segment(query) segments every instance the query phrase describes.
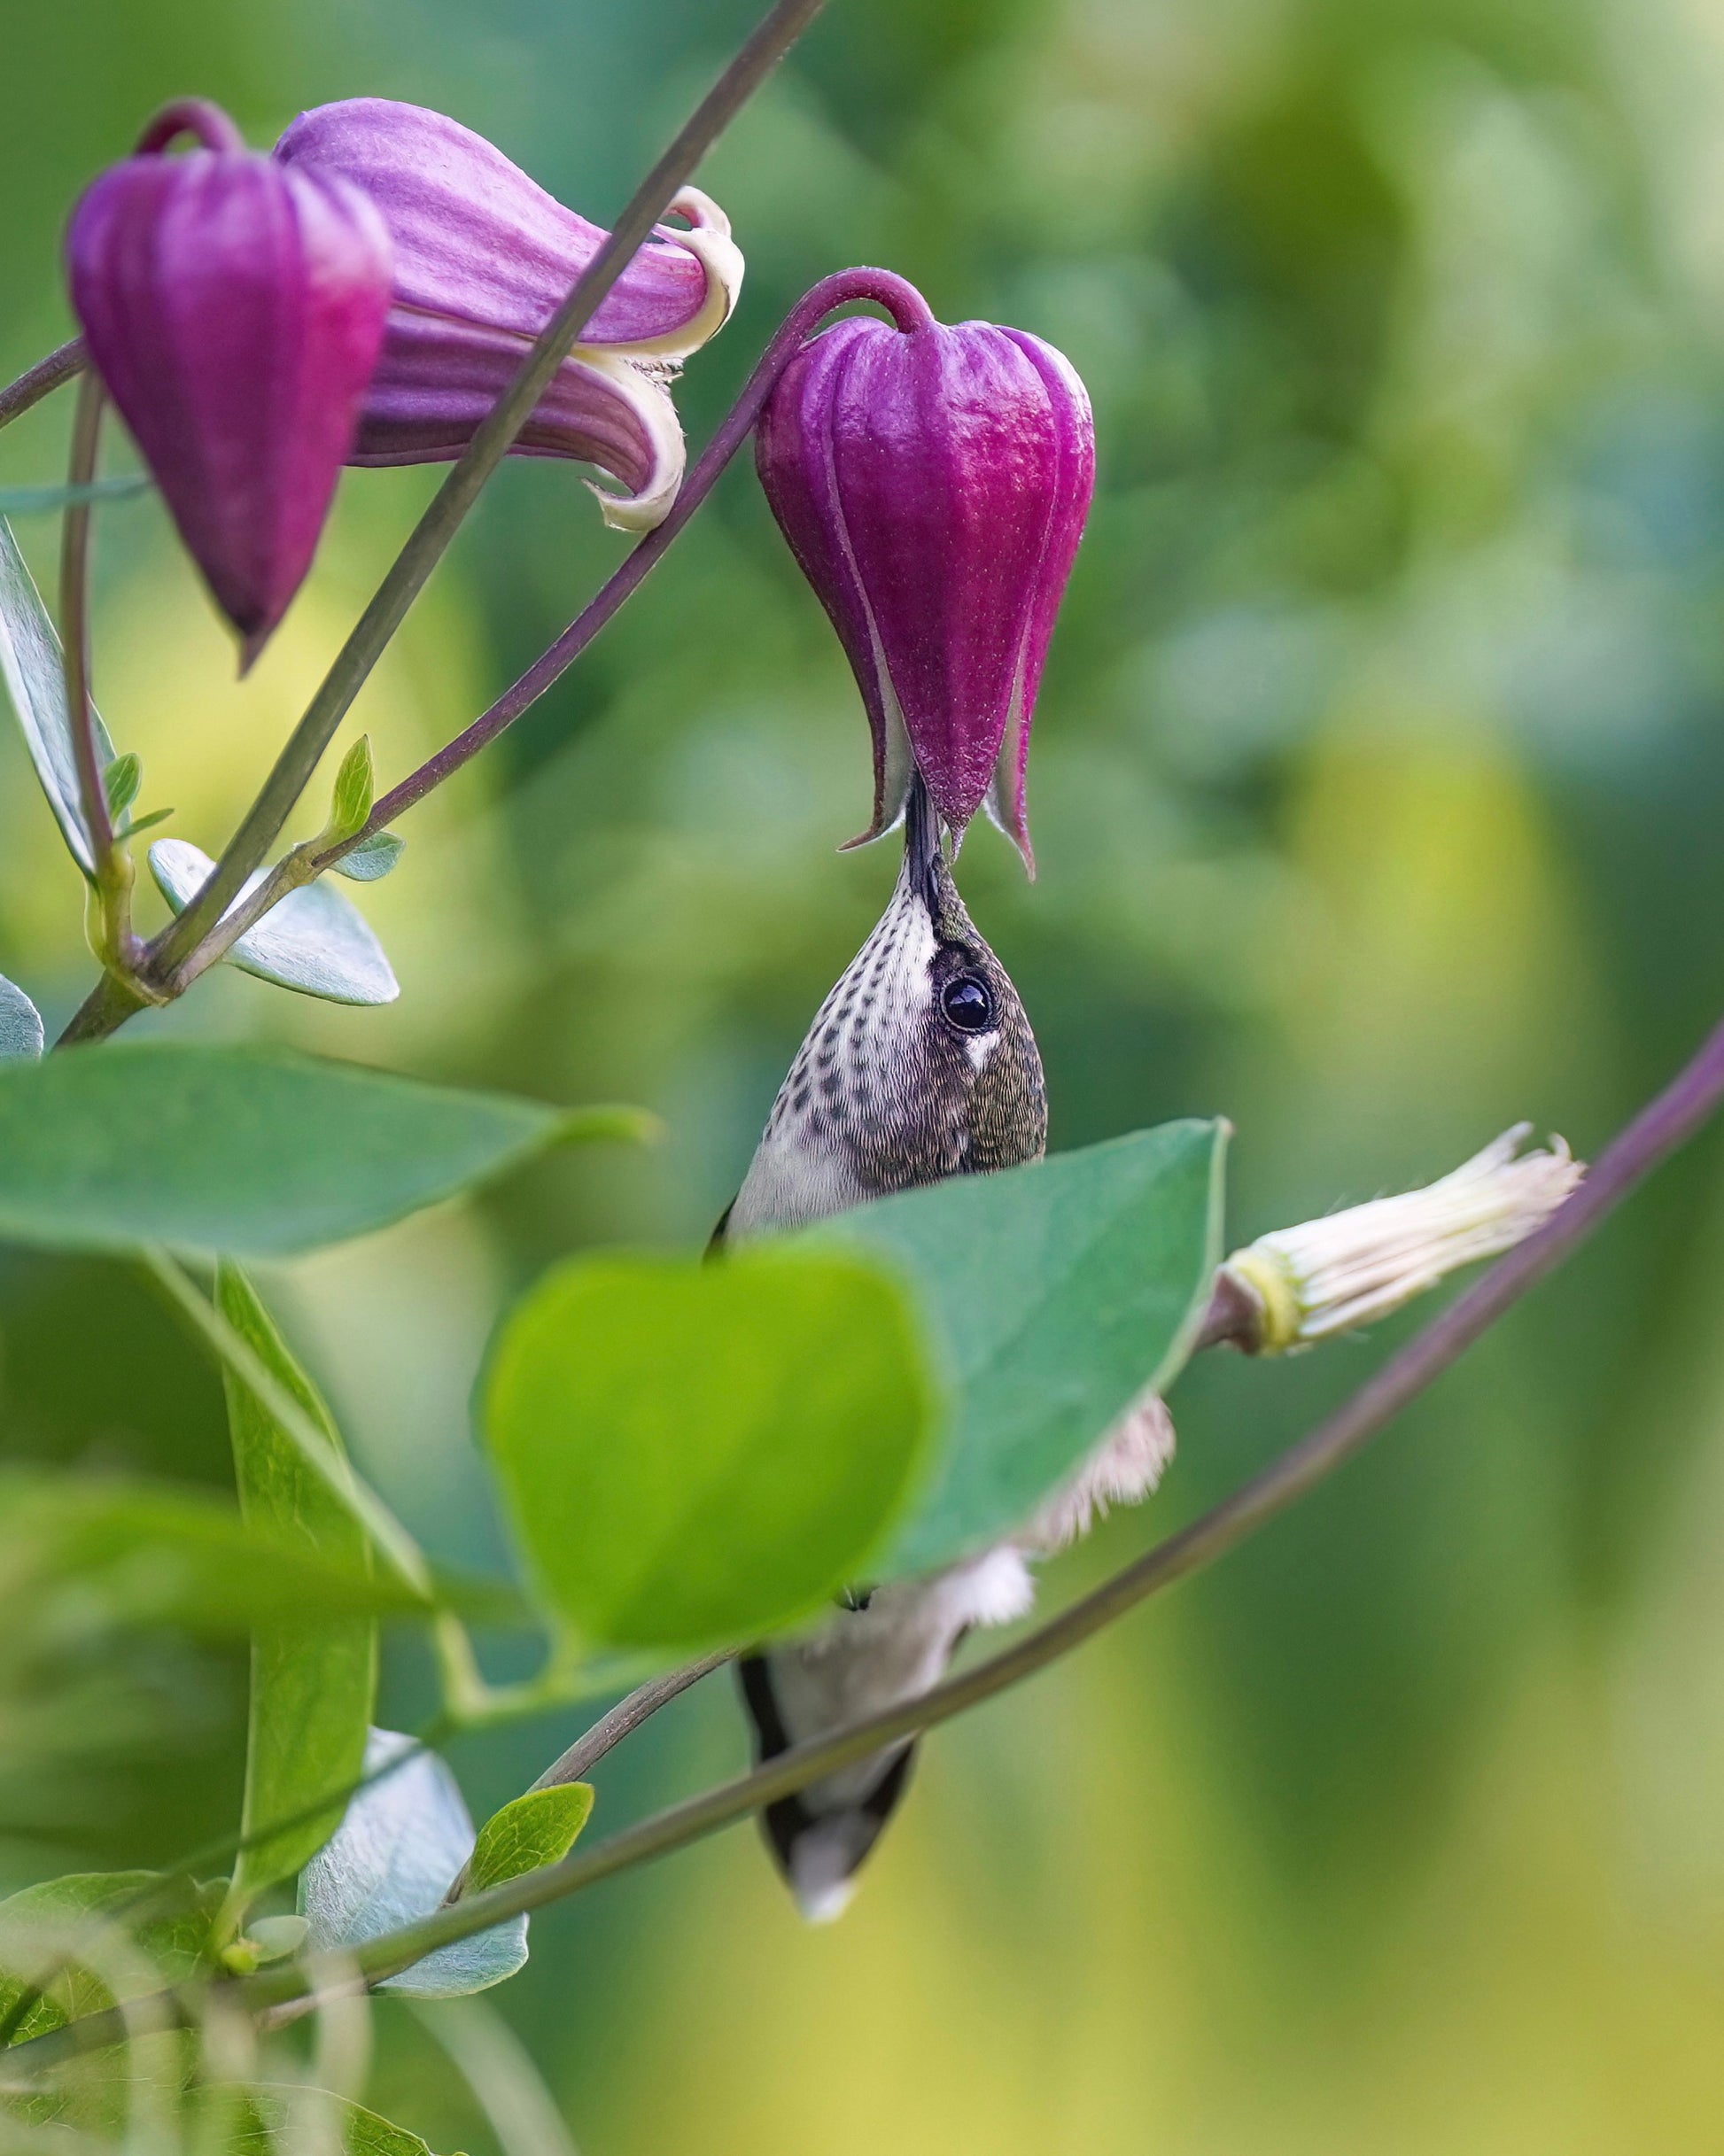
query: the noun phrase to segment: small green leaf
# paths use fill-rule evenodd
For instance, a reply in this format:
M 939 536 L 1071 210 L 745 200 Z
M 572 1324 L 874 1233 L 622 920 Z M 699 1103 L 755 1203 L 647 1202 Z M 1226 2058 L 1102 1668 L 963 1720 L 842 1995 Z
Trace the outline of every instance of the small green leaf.
M 400 988 L 380 943 L 356 908 L 325 881 L 321 880 L 288 893 L 256 926 L 235 941 L 224 960 L 254 976 L 317 998 L 346 1004 L 379 1005 L 397 1000 Z M 150 868 L 159 887 L 175 913 L 184 910 L 215 865 L 199 849 L 182 840 L 158 841 L 149 850 Z M 266 880 L 268 871 L 259 870 L 245 882 L 234 904 L 238 905 Z
M 351 1950 L 413 1922 L 439 1908 L 475 1851 L 473 1827 L 457 1783 L 443 1761 L 400 1733 L 374 1728 L 369 1738 L 364 1764 L 369 1777 L 395 1761 L 400 1763 L 356 1793 L 337 1832 L 301 1873 L 298 1904 L 309 1923 L 308 1947 L 317 1953 Z M 483 1989 L 515 1974 L 527 1959 L 527 1920 L 523 1915 L 433 1952 L 378 1987 L 415 1997 L 453 1997 Z
M 93 873 L 94 851 L 83 818 L 59 641 L 9 525 L 0 516 L 0 673 L 25 738 L 32 762 L 69 851 L 87 877 Z M 97 715 L 95 728 L 98 763 L 104 767 L 114 761 L 114 749 Z
M 1139 1392 L 1169 1385 L 1189 1353 L 1220 1257 L 1225 1124 L 1186 1120 L 995 1175 L 961 1177 L 865 1206 L 796 1238 L 807 1249 L 851 1248 L 893 1267 L 912 1289 L 928 1322 L 954 1407 L 933 1475 L 890 1544 L 879 1577 L 928 1572 L 1018 1526 L 1076 1468 Z
M 0 975 L 0 1061 L 17 1059 L 35 1059 L 42 1056 L 45 1034 L 41 1016 L 28 996 L 9 980 Z
M 327 843 L 335 844 L 361 830 L 370 815 L 374 795 L 374 760 L 369 734 L 362 734 L 354 741 L 343 758 L 334 783 L 330 814 L 322 837 Z
M 555 1268 L 509 1314 L 493 1343 L 482 1389 L 481 1416 L 520 1543 L 547 1602 L 586 1644 L 677 1648 L 748 1639 L 806 1615 L 845 1583 L 862 1578 L 922 1466 L 935 1406 L 912 1313 L 897 1285 L 874 1265 L 843 1253 L 771 1249 L 741 1251 L 721 1266 L 649 1257 L 588 1257 Z
M 378 880 L 391 872 L 406 849 L 406 841 L 394 833 L 384 830 L 374 833 L 332 865 L 334 872 L 354 881 L 366 882 Z
M 134 752 L 128 752 L 116 757 L 107 764 L 104 773 L 104 787 L 111 818 L 118 820 L 136 798 L 141 787 L 143 772 L 141 758 Z
M 480 1828 L 468 1869 L 464 1891 L 473 1894 L 560 1860 L 570 1850 L 591 1814 L 594 1795 L 590 1785 L 568 1783 L 530 1791 L 505 1805 Z
M 493 1176 L 551 1144 L 585 1134 L 570 1113 L 509 1097 L 439 1089 L 354 1065 L 306 1059 L 279 1049 L 165 1042 L 112 1043 L 28 1062 L 0 1063 L 0 1239 L 51 1247 L 128 1252 L 151 1245 L 242 1257 L 290 1254 L 369 1231 Z
M 168 820 L 176 811 L 173 807 L 163 807 L 139 818 L 128 819 L 121 836 L 134 837 Z
M 377 1628 L 372 1620 L 308 1611 L 293 1622 L 258 1627 L 252 1636 L 247 1763 L 242 1819 L 243 1847 L 237 1861 L 231 1892 L 235 1907 L 243 1908 L 268 1886 L 295 1873 L 339 1823 L 348 1791 L 359 1779 L 376 1686 Z M 246 1385 L 223 1369 L 240 1511 L 246 1521 L 345 1569 L 369 1570 L 369 1539 L 353 1512 L 302 1457 L 299 1447 Z M 223 1315 L 341 1455 L 340 1438 L 322 1400 L 291 1354 L 245 1275 L 225 1261 L 217 1271 L 215 1301 Z M 280 1834 L 253 1840 L 275 1820 L 299 1822 Z M 335 1803 L 307 1819 L 302 1816 L 330 1795 Z
M 0 2028 L 10 2027 L 9 2043 L 23 2042 L 113 2003 L 191 1976 L 198 1967 L 223 1891 L 222 1882 L 198 1888 L 146 1870 L 122 1873 L 71 1874 L 32 1887 L 0 1902 Z
M 7 516 L 59 512 L 69 507 L 92 505 L 139 497 L 151 491 L 151 481 L 144 475 L 125 475 L 97 479 L 76 485 L 59 484 L 0 489 L 0 514 Z

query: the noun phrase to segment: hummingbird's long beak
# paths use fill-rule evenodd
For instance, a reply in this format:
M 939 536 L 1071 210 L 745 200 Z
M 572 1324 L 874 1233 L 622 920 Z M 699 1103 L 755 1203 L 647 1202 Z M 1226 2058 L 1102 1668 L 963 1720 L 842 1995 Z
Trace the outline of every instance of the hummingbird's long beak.
M 937 919 L 940 911 L 938 871 L 941 860 L 940 823 L 924 781 L 919 771 L 912 776 L 905 808 L 905 868 L 911 888 L 920 896 L 930 917 Z

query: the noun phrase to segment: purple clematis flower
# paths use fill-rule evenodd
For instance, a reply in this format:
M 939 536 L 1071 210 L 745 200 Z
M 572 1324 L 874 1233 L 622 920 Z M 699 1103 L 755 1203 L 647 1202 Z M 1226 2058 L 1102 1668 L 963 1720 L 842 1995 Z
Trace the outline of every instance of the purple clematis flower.
M 304 579 L 359 421 L 360 401 L 381 348 L 390 290 L 390 242 L 382 220 L 363 194 L 342 179 L 248 151 L 227 116 L 206 104 L 170 105 L 144 135 L 138 153 L 100 175 L 75 206 L 66 241 L 71 294 L 96 369 L 127 423 L 213 595 L 243 638 L 242 671 L 255 659 Z M 190 129 L 203 145 L 182 158 L 159 154 L 175 136 Z
M 283 165 L 338 173 L 362 187 L 382 212 L 394 244 L 395 286 L 382 361 L 368 394 L 353 461 L 381 466 L 456 457 L 606 237 L 602 229 L 559 204 L 493 145 L 454 120 L 410 105 L 367 97 L 325 105 L 299 116 L 276 146 Z M 722 212 L 698 190 L 685 188 L 672 206 L 689 229 L 659 228 L 611 289 L 518 439 L 516 452 L 592 461 L 630 490 L 625 498 L 597 489 L 607 522 L 623 529 L 645 530 L 663 520 L 681 483 L 684 440 L 666 384 L 677 364 L 723 325 L 740 288 L 743 265 Z
M 1034 869 L 1025 815 L 1025 765 L 1035 699 L 1055 618 L 1091 501 L 1094 472 L 1093 428 L 1087 392 L 1061 354 L 1028 333 L 980 322 L 901 328 L 871 318 L 850 318 L 815 336 L 790 362 L 769 399 L 757 434 L 757 467 L 774 515 L 840 635 L 863 694 L 874 738 L 875 801 L 868 839 L 898 821 L 916 769 L 956 836 L 983 804 Z

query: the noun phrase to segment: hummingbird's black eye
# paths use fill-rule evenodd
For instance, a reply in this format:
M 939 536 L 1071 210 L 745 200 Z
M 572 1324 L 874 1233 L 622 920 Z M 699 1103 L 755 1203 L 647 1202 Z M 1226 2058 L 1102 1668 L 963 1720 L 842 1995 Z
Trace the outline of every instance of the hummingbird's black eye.
M 975 1034 L 990 1030 L 996 1023 L 995 997 L 986 981 L 974 973 L 963 973 L 948 981 L 942 991 L 942 1009 L 948 1020 L 960 1032 Z

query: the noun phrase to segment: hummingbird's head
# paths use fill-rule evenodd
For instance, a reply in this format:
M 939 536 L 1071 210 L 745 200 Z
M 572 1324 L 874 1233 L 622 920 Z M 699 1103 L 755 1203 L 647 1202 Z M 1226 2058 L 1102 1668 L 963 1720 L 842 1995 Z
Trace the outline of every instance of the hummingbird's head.
M 968 918 L 939 843 L 937 822 L 919 779 L 911 789 L 903 869 L 887 909 L 874 932 L 824 1002 L 778 1095 L 758 1149 L 726 1225 L 730 1235 L 798 1225 L 871 1198 L 959 1174 L 1007 1167 L 1040 1156 L 1045 1141 L 1046 1111 L 1040 1058 L 1023 1007 L 1008 975 Z

